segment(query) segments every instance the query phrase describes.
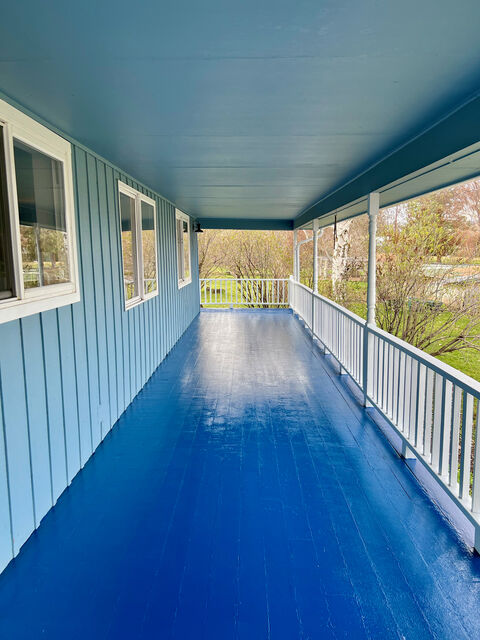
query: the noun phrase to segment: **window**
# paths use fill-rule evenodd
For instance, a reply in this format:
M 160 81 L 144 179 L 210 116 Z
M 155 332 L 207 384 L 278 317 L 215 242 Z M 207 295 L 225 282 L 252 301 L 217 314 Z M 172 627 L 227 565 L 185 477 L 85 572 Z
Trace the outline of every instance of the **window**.
M 119 181 L 119 202 L 121 225 L 121 243 L 122 247 L 125 308 L 129 308 L 151 297 L 157 295 L 158 291 L 156 233 L 156 209 L 154 200 Z
M 178 284 L 179 288 L 191 282 L 191 271 L 190 248 L 190 218 L 178 209 L 176 211 L 176 231 L 177 253 Z
M 0 323 L 75 302 L 80 299 L 78 279 L 70 143 L 4 102 L 0 100 Z

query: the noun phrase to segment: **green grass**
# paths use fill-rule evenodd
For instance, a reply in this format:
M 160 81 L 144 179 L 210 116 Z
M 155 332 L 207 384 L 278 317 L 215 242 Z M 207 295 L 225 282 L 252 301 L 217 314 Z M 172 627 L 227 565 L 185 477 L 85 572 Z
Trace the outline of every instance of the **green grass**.
M 437 357 L 443 362 L 461 371 L 478 381 L 480 381 L 480 353 L 473 349 L 465 349 L 467 350 L 458 351 Z

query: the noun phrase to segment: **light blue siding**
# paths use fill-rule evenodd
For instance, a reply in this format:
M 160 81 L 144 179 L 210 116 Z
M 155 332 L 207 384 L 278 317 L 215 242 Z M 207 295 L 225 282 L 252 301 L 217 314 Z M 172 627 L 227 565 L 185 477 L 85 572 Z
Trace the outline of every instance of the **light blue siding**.
M 60 357 L 58 339 L 58 328 L 57 315 L 55 309 L 41 314 L 43 355 L 45 383 L 47 402 L 50 451 L 50 460 L 52 480 L 53 502 L 55 503 L 68 482 L 68 475 L 65 439 L 65 430 L 63 412 L 63 395 L 67 390 L 62 388 L 60 365 Z M 15 403 L 15 396 L 4 394 L 3 399 L 5 406 Z M 9 326 L 4 324 L 0 329 L 0 334 L 3 334 L 3 326 Z M 1 369 L 7 370 L 8 362 Z M 26 344 L 25 349 L 30 348 Z M 34 337 L 30 336 L 32 342 Z M 71 400 L 67 396 L 67 401 Z M 73 425 L 69 425 L 70 430 Z
M 81 294 L 82 302 L 0 325 L 0 570 L 8 563 L 81 468 L 199 311 L 197 246 L 195 233 L 191 239 L 192 267 L 192 284 L 178 290 L 176 269 L 175 212 L 173 205 L 82 147 L 73 145 L 73 165 Z M 159 295 L 128 311 L 124 311 L 122 265 L 117 190 L 119 178 L 154 199 L 157 205 L 157 223 Z
M 50 462 L 47 408 L 40 317 L 36 315 L 24 318 L 20 321 L 20 325 L 23 338 L 24 377 L 27 402 L 27 411 L 30 441 L 32 476 L 32 485 L 34 497 L 35 517 L 35 523 L 37 524 L 53 504 Z M 25 348 L 25 336 L 28 336 L 28 348 Z
M 8 484 L 7 463 L 4 438 L 5 433 L 4 428 L 0 438 L 0 567 L 4 567 L 9 561 L 13 553 L 9 493 Z M 2 404 L 0 401 L 0 426 L 3 425 L 3 417 Z M 2 394 L 1 378 L 0 380 L 0 398 Z
M 11 507 L 13 546 L 16 554 L 35 526 L 32 486 L 31 461 L 26 405 L 23 360 L 23 350 L 20 326 L 20 321 L 8 323 L 2 326 L 0 360 L 2 387 L 3 425 L 6 447 L 6 457 L 8 464 L 9 487 Z

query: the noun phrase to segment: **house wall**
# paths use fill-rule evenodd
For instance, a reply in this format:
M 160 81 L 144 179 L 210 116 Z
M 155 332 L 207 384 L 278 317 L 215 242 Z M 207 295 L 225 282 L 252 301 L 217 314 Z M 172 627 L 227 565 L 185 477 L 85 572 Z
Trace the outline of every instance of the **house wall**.
M 192 283 L 178 290 L 177 279 L 174 206 L 84 148 L 73 144 L 72 148 L 81 292 L 81 302 L 0 325 L 0 571 L 9 562 L 82 467 L 194 318 L 199 311 L 198 266 L 196 234 L 191 233 Z M 119 179 L 155 199 L 157 208 L 159 295 L 125 312 L 122 288 L 122 266 L 117 188 Z

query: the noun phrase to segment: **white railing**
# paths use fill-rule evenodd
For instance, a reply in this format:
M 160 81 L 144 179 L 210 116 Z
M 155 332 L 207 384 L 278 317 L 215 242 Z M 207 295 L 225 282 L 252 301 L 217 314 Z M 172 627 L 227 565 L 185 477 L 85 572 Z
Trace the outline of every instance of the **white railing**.
M 224 307 L 288 307 L 288 279 L 262 279 L 209 278 L 200 280 L 200 302 L 203 307 L 209 306 Z
M 341 368 L 347 372 L 363 392 L 365 403 L 374 405 L 402 439 L 404 455 L 410 449 L 475 526 L 475 548 L 480 551 L 480 438 L 474 437 L 478 432 L 480 412 L 480 383 L 420 350 L 372 325 L 368 325 L 365 320 L 291 279 L 290 284 L 290 303 L 293 310 L 300 316 L 324 349 L 336 359 Z

